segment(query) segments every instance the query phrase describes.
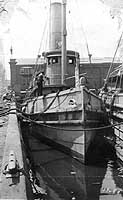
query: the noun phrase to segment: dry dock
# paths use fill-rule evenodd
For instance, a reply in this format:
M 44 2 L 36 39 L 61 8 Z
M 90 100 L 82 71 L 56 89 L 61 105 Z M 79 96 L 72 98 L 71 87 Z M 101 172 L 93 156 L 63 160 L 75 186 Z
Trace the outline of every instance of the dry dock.
M 33 165 L 37 176 L 41 182 L 42 190 L 46 191 L 46 200 L 65 200 L 69 199 L 82 200 L 110 200 L 112 199 L 119 200 L 123 198 L 123 168 L 116 166 L 115 161 L 110 156 L 107 161 L 107 153 L 104 155 L 103 148 L 107 149 L 107 146 L 104 147 L 99 145 L 97 149 L 97 141 L 96 141 L 96 146 L 93 146 L 93 156 L 91 153 L 91 157 L 95 158 L 97 163 L 92 165 L 86 166 L 69 156 L 46 144 L 31 136 L 29 140 L 27 141 L 29 146 L 28 151 L 30 151 L 31 156 L 33 160 Z M 14 173 L 13 174 L 9 173 L 10 171 L 6 168 L 11 160 L 10 157 L 10 152 L 13 151 L 16 157 L 18 165 L 18 169 L 22 169 L 26 170 L 26 158 L 20 131 L 19 124 L 17 118 L 16 111 L 12 110 L 8 116 L 3 119 L 7 122 L 2 125 L 2 120 L 1 118 L 0 135 L 0 155 L 2 166 L 1 165 L 0 192 L 0 200 L 11 199 L 19 199 L 29 200 L 34 199 L 32 193 L 29 181 L 26 176 L 22 173 L 18 174 Z M 99 163 L 103 161 L 104 157 L 106 157 L 105 163 Z M 10 164 L 10 169 L 12 169 L 13 164 Z M 23 127 L 25 133 L 27 127 Z M 96 158 L 96 153 L 97 155 L 98 158 Z

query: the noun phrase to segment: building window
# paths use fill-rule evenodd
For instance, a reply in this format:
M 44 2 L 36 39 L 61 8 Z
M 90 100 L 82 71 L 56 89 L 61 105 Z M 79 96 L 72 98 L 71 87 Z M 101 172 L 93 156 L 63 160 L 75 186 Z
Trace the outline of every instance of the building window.
M 21 68 L 20 70 L 20 74 L 24 74 L 24 68 Z
M 33 70 L 32 67 L 24 67 L 20 68 L 20 74 L 23 75 L 32 75 L 33 74 Z

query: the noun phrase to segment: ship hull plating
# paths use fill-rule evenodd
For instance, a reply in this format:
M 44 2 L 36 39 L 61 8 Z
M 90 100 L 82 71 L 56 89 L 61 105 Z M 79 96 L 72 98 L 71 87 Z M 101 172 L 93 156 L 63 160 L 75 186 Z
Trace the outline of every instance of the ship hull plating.
M 70 125 L 62 124 L 53 124 L 48 125 L 48 124 L 44 126 L 45 125 L 36 125 L 32 126 L 32 128 L 31 133 L 32 133 L 34 137 L 36 137 L 42 140 L 50 145 L 53 145 L 60 150 L 66 153 L 67 153 L 71 154 L 74 158 L 78 159 L 83 162 L 85 162 L 86 158 L 86 153 L 90 144 L 93 140 L 95 136 L 96 132 L 94 131 L 85 131 L 81 129 L 84 129 L 84 126 L 80 124 L 81 125 L 76 125 L 68 124 Z
M 33 123 L 31 123 L 31 132 L 34 136 L 46 141 L 52 145 L 56 145 L 63 151 L 70 153 L 71 155 L 85 163 L 86 163 L 86 155 L 89 147 L 94 138 L 97 131 L 97 127 L 102 125 L 107 121 L 105 113 L 102 107 L 102 103 L 100 99 L 95 95 L 94 95 L 83 88 L 74 89 L 66 91 L 62 91 L 58 94 L 52 94 L 45 97 L 39 97 L 36 99 L 27 102 L 26 109 L 26 113 L 28 113 Z

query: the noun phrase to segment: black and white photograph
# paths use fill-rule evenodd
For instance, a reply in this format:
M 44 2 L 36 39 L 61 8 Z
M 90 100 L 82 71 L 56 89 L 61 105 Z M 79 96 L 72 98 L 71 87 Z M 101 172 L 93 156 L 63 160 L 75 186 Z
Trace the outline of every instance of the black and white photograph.
M 0 200 L 123 200 L 123 0 L 0 0 Z

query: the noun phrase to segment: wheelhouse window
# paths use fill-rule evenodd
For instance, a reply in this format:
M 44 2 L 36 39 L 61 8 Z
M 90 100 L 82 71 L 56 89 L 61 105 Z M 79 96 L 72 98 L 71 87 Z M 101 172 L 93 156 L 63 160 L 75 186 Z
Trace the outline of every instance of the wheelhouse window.
M 75 57 L 69 57 L 68 60 L 68 64 L 74 64 L 75 59 L 73 58 Z
M 58 63 L 58 57 L 53 57 L 52 62 L 53 64 Z
M 51 57 L 53 58 L 48 58 L 48 65 L 58 63 L 58 57 Z

